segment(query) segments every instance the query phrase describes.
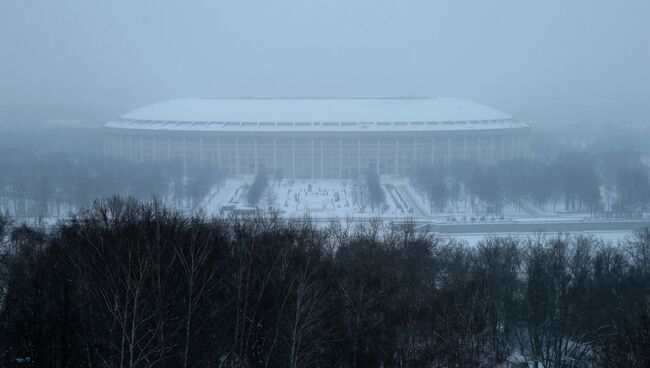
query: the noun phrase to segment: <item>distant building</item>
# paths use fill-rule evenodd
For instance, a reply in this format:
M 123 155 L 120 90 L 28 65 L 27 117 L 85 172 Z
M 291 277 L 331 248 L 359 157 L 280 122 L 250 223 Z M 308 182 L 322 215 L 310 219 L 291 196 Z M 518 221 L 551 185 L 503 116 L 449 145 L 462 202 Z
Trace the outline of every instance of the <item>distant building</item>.
M 346 178 L 355 177 L 370 168 L 382 175 L 404 176 L 417 164 L 445 164 L 453 161 L 470 160 L 488 163 L 529 155 L 529 126 L 498 110 L 474 103 L 448 98 L 414 99 L 215 99 L 205 98 L 175 100 L 158 103 L 136 110 L 104 125 L 104 151 L 106 155 L 126 158 L 136 162 L 178 160 L 222 169 L 232 175 L 251 175 L 263 168 L 287 177 L 304 178 Z

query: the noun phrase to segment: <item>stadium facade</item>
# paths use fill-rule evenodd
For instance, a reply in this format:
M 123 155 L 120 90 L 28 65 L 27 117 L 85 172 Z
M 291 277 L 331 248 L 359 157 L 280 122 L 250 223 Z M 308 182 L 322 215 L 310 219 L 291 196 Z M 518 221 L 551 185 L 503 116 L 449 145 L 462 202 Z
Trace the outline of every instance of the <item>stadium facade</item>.
M 173 100 L 158 103 L 136 110 L 104 125 L 104 154 L 138 162 L 175 160 L 224 170 L 231 175 L 251 175 L 262 169 L 295 178 L 350 178 L 372 168 L 382 175 L 404 176 L 418 164 L 445 164 L 454 161 L 472 160 L 487 163 L 527 156 L 530 150 L 529 133 L 530 127 L 495 109 L 475 103 L 449 98 L 403 99 L 219 99 L 202 98 Z

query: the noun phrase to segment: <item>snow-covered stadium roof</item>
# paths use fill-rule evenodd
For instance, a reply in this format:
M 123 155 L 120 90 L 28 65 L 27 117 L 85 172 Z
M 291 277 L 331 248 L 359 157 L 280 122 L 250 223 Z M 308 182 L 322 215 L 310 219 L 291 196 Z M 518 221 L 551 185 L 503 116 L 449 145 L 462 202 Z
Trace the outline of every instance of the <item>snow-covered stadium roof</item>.
M 194 131 L 311 131 L 414 131 L 517 128 L 528 126 L 514 120 L 511 116 L 495 109 L 475 103 L 451 98 L 384 99 L 233 99 L 189 98 L 161 102 L 141 108 L 126 114 L 119 120 L 110 122 L 104 127 L 127 129 Z

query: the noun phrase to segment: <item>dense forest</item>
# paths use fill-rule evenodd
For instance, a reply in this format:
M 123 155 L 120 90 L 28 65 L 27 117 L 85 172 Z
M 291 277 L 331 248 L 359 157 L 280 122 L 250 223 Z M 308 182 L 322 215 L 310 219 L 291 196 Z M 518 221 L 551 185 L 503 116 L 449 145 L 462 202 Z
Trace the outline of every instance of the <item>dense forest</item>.
M 146 203 L 115 197 L 95 204 L 49 229 L 13 224 L 7 216 L 0 217 L 2 252 L 0 260 L 0 362 L 5 366 L 62 367 L 496 367 L 513 363 L 541 367 L 649 367 L 650 358 L 650 229 L 641 230 L 617 246 L 586 236 L 487 237 L 476 246 L 468 246 L 461 241 L 416 233 L 410 225 L 396 227 L 376 222 L 355 226 L 340 221 L 320 228 L 307 219 L 282 219 L 265 214 L 244 218 L 206 218 L 200 215 L 187 217 L 156 202 Z

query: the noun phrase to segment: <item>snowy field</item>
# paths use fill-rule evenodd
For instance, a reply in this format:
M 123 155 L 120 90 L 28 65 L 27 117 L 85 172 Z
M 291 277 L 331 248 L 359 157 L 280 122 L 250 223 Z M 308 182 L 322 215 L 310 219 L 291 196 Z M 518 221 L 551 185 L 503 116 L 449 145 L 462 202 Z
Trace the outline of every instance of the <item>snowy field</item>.
M 361 182 L 352 180 L 329 179 L 325 180 L 269 180 L 269 186 L 257 204 L 257 208 L 263 210 L 272 209 L 287 217 L 308 215 L 315 220 L 325 220 L 335 218 L 353 218 L 359 220 L 374 218 L 381 218 L 387 221 L 395 220 L 399 221 L 409 217 L 417 218 L 434 223 L 472 223 L 472 213 L 454 212 L 442 214 L 431 214 L 425 199 L 410 186 L 407 179 L 398 179 L 388 180 L 381 178 L 386 201 L 380 208 L 374 208 L 368 203 L 367 198 L 360 198 Z M 223 209 L 251 209 L 245 195 L 254 177 L 228 178 L 222 186 L 214 187 L 201 205 L 208 215 L 221 215 L 228 212 Z M 535 223 L 582 222 L 587 216 L 579 214 L 550 214 L 534 215 L 518 209 L 511 208 L 506 211 L 504 219 L 485 218 L 483 222 L 509 223 L 514 224 L 522 222 Z M 521 238 L 539 235 L 535 233 L 481 233 L 442 234 L 465 242 L 470 245 L 475 245 L 487 236 L 513 236 Z M 632 230 L 597 231 L 574 231 L 569 233 L 593 236 L 606 242 L 616 244 L 632 234 Z M 553 236 L 554 232 L 549 232 L 544 236 Z M 455 217 L 455 221 L 448 221 L 451 216 Z M 479 222 L 480 217 L 476 216 L 474 221 Z
M 541 222 L 539 223 L 564 221 L 571 222 L 592 220 L 588 213 L 562 213 L 550 211 L 542 212 L 524 203 L 506 206 L 501 216 L 488 215 L 483 208 L 470 198 L 462 199 L 454 206 L 447 206 L 444 212 L 433 211 L 427 197 L 410 185 L 408 179 L 381 178 L 381 186 L 384 193 L 385 201 L 382 205 L 373 205 L 370 201 L 363 181 L 338 179 L 285 179 L 281 180 L 269 179 L 268 186 L 256 204 L 247 203 L 248 188 L 255 178 L 251 176 L 245 177 L 228 178 L 224 184 L 214 187 L 198 207 L 210 215 L 220 215 L 232 211 L 272 210 L 288 217 L 308 215 L 316 219 L 345 218 L 371 218 L 396 219 L 413 218 L 442 223 Z
M 308 215 L 315 220 L 342 219 L 354 219 L 361 221 L 373 218 L 380 218 L 386 221 L 401 221 L 407 218 L 417 219 L 423 223 L 457 225 L 463 226 L 493 223 L 498 224 L 541 223 L 574 223 L 589 222 L 589 214 L 540 213 L 526 209 L 526 205 L 505 207 L 503 216 L 498 217 L 477 215 L 472 212 L 475 208 L 468 201 L 458 208 L 449 208 L 443 213 L 432 213 L 426 198 L 409 184 L 408 179 L 398 179 L 382 178 L 381 182 L 385 197 L 385 203 L 379 207 L 370 205 L 367 198 L 363 196 L 363 182 L 352 180 L 331 179 L 323 180 L 269 180 L 269 185 L 257 204 L 258 209 L 276 211 L 284 216 L 291 217 Z M 253 181 L 253 177 L 228 178 L 222 186 L 215 187 L 202 203 L 202 207 L 208 215 L 222 215 L 233 209 L 252 210 L 246 198 L 248 187 Z M 490 232 L 483 229 L 473 233 L 441 234 L 463 241 L 472 246 L 476 245 L 487 236 L 514 236 L 520 238 L 539 236 L 539 234 L 523 232 Z M 586 231 L 568 231 L 568 233 L 593 236 L 605 242 L 617 244 L 632 234 L 633 230 L 590 230 Z M 553 236 L 556 232 L 549 231 L 542 236 Z
M 314 218 L 344 218 L 348 217 L 363 218 L 402 218 L 411 216 L 409 208 L 398 195 L 386 195 L 386 200 L 384 204 L 374 207 L 367 198 L 361 182 L 350 180 L 327 179 L 321 180 L 297 179 L 286 179 L 279 181 L 270 179 L 268 187 L 255 207 L 262 210 L 274 210 L 287 217 L 308 215 Z M 252 207 L 246 198 L 247 188 L 253 180 L 253 177 L 228 178 L 223 186 L 214 187 L 200 206 L 208 215 L 219 215 L 233 209 L 243 209 L 247 210 Z

